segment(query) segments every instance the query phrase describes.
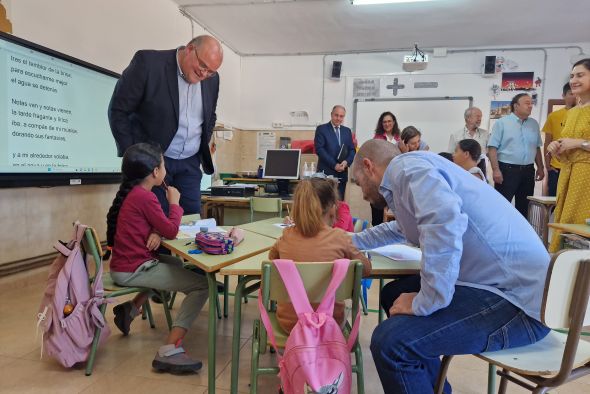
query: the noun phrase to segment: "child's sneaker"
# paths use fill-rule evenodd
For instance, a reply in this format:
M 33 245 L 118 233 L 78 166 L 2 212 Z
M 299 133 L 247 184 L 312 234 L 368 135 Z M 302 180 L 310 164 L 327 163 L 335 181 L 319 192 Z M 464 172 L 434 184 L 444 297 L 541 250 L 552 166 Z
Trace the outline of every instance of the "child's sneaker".
M 113 311 L 115 315 L 114 320 L 115 324 L 123 334 L 125 336 L 129 335 L 130 325 L 133 319 L 137 316 L 139 312 L 135 306 L 130 300 L 126 302 L 118 305 L 113 308 Z
M 156 355 L 152 363 L 152 367 L 157 370 L 162 372 L 181 373 L 194 373 L 202 368 L 202 362 L 198 360 L 194 360 L 189 357 L 183 347 L 180 339 L 176 344 L 172 344 L 161 346 Z

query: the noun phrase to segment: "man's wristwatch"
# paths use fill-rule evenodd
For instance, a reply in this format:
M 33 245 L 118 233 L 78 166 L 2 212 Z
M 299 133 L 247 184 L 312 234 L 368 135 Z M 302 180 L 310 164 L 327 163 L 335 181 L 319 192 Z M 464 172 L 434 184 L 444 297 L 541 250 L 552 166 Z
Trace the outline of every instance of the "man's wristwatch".
M 581 143 L 581 148 L 585 150 L 590 151 L 590 141 L 585 141 Z

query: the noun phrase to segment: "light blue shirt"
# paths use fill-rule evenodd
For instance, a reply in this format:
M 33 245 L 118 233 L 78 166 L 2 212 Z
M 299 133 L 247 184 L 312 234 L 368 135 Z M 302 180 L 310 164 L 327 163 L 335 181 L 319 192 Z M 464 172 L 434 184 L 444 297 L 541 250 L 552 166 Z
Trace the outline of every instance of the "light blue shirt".
M 499 295 L 521 309 L 528 315 L 540 321 L 541 304 L 547 270 L 550 258 L 540 239 L 527 221 L 507 200 L 494 189 L 458 166 L 434 153 L 417 151 L 396 156 L 387 167 L 379 190 L 397 219 L 353 235 L 353 243 L 360 249 L 369 249 L 390 244 L 407 242 L 419 246 L 422 252 L 421 269 L 421 290 L 414 299 L 412 307 L 415 315 L 426 316 L 449 305 L 453 297 L 455 285 L 466 286 L 487 290 Z
M 178 72 L 177 76 L 179 95 L 179 120 L 177 132 L 168 148 L 164 154 L 167 157 L 175 159 L 183 159 L 194 156 L 199 151 L 201 140 L 203 117 L 203 108 L 200 82 L 195 84 L 189 84 L 184 78 L 178 62 L 178 50 L 177 53 L 177 64 Z
M 534 163 L 537 151 L 542 145 L 541 135 L 539 125 L 537 121 L 529 117 L 523 121 L 513 113 L 503 117 L 495 122 L 490 138 L 488 142 L 488 147 L 495 147 L 497 150 L 497 155 L 498 161 L 505 163 L 519 165 L 528 165 Z

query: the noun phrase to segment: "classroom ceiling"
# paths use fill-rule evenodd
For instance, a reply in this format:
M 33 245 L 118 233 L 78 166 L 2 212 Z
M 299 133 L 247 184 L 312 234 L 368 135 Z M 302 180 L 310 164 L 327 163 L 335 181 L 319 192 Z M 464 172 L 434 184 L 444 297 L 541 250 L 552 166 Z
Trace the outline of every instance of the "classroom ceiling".
M 447 47 L 470 47 L 549 44 L 583 42 L 590 40 L 588 17 L 590 10 L 590 0 L 434 0 L 414 3 L 362 6 L 352 6 L 349 0 L 173 0 L 196 21 L 242 56 L 253 55 L 315 54 L 411 48 L 415 42 L 422 48 Z

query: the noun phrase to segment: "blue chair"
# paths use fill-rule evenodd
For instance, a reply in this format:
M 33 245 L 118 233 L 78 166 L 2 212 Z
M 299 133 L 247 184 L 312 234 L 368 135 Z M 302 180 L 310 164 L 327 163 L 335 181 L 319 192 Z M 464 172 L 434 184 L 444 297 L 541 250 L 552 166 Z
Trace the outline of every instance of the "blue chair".
M 368 289 L 370 289 L 373 279 L 362 279 L 361 283 L 362 293 L 361 302 L 362 308 L 364 315 L 368 315 L 368 310 L 367 306 L 368 302 Z M 364 220 L 359 218 L 352 217 L 353 225 L 353 232 L 356 233 L 362 232 L 371 226 L 368 220 Z

